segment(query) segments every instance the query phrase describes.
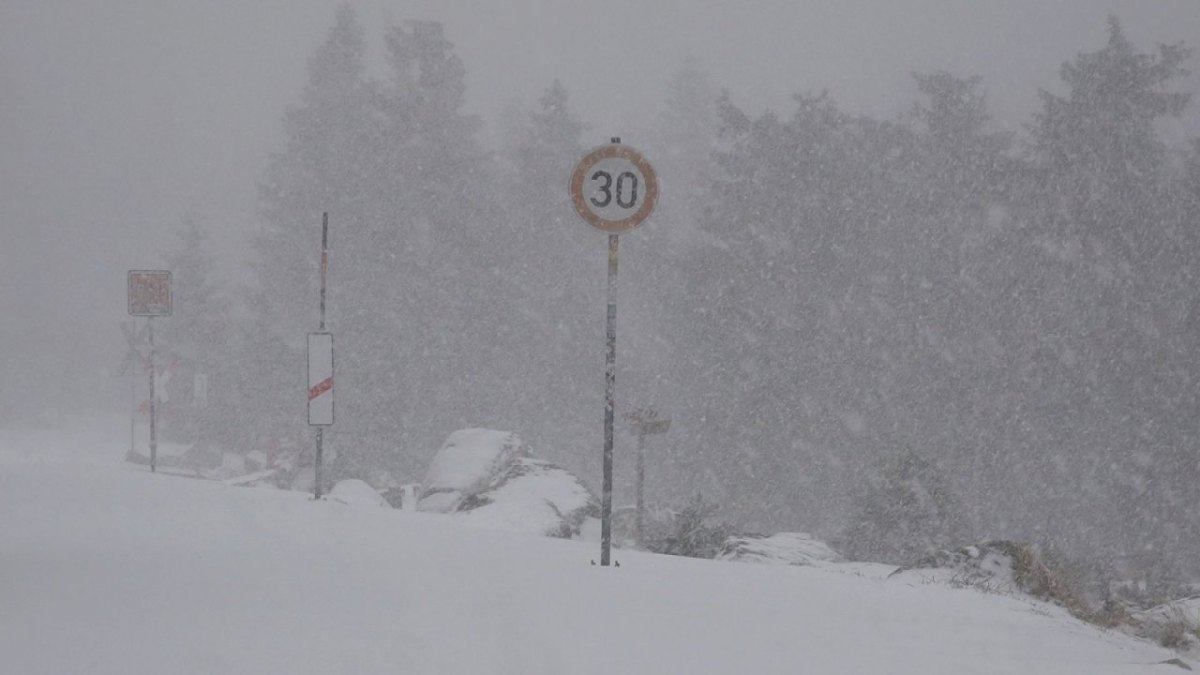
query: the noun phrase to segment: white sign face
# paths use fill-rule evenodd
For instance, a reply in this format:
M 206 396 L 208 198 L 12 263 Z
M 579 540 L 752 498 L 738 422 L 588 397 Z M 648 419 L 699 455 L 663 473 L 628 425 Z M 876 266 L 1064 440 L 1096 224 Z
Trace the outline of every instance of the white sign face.
M 333 359 L 333 339 L 331 333 L 309 333 L 308 338 L 308 423 L 312 426 L 325 426 L 334 424 Z
M 130 270 L 127 277 L 128 281 L 128 314 L 135 316 L 168 316 L 172 314 L 171 293 L 171 272 L 163 270 Z
M 574 207 L 583 219 L 598 229 L 615 234 L 629 231 L 641 224 L 654 208 L 658 192 L 656 175 L 652 167 L 639 152 L 627 146 L 615 144 L 594 149 L 578 163 L 572 175 L 569 189 Z

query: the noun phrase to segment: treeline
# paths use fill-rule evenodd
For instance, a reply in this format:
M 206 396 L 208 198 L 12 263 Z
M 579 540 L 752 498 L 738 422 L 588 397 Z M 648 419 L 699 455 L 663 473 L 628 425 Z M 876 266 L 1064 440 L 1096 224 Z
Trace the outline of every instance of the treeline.
M 659 211 L 623 245 L 618 390 L 621 410 L 653 404 L 673 422 L 668 436 L 651 440 L 647 490 L 656 501 L 681 503 L 698 490 L 723 505 L 723 516 L 754 530 L 812 530 L 859 557 L 899 562 L 926 549 L 997 536 L 1051 543 L 1090 566 L 1094 580 L 1146 577 L 1162 583 L 1200 578 L 1198 410 L 1200 299 L 1194 279 L 1200 254 L 1200 144 L 1169 146 L 1158 132 L 1161 121 L 1195 112 L 1181 88 L 1190 51 L 1178 44 L 1141 52 L 1111 18 L 1108 42 L 1062 66 L 1060 94 L 1041 91 L 1039 109 L 1019 136 L 994 130 L 980 79 L 940 72 L 914 76 L 919 101 L 907 115 L 884 120 L 849 113 L 824 94 L 797 94 L 793 111 L 747 115 L 691 62 L 676 73 L 645 139 L 626 139 L 646 152 L 661 176 Z M 479 120 L 463 112 L 465 69 L 438 23 L 408 22 L 386 29 L 386 78 L 366 76 L 367 37 L 350 9 L 342 8 L 326 41 L 310 59 L 308 86 L 284 118 L 286 140 L 261 181 L 262 228 L 254 239 L 256 283 L 220 320 L 223 328 L 191 351 L 233 361 L 222 424 L 198 424 L 187 432 L 245 452 L 268 443 L 309 444 L 303 421 L 303 336 L 315 328 L 320 214 L 328 211 L 333 225 L 329 325 L 337 340 L 338 422 L 327 438 L 336 455 L 333 477 L 415 481 L 443 437 L 457 427 L 490 426 L 519 432 L 538 452 L 587 476 L 598 474 L 602 402 L 604 243 L 575 217 L 566 196 L 566 176 L 583 151 L 609 136 L 584 129 L 562 84 L 552 82 L 533 109 L 508 116 L 499 152 L 484 147 Z M 176 273 L 176 285 L 207 284 Z

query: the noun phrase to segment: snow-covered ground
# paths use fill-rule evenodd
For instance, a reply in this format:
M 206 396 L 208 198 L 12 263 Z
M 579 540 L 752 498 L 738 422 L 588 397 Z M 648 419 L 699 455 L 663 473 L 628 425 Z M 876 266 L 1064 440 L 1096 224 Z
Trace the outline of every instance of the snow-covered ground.
M 703 561 L 618 551 L 619 568 L 592 567 L 597 545 L 474 528 L 469 520 L 330 500 L 314 502 L 306 494 L 161 475 L 123 461 L 127 446 L 119 425 L 81 423 L 51 432 L 0 432 L 0 671 L 15 674 L 339 673 L 700 675 L 722 673 L 961 675 L 977 673 L 1083 675 L 1184 672 L 1174 665 L 1155 665 L 1176 655 L 1150 643 L 1080 623 L 1056 608 L 1028 600 L 956 588 L 910 576 L 885 579 L 888 568 L 832 562 L 802 567 Z

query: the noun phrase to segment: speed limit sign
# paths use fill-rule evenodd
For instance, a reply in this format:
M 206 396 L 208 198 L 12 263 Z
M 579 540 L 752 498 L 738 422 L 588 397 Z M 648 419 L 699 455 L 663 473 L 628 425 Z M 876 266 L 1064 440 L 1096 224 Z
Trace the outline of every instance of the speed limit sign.
M 658 194 L 657 179 L 652 166 L 639 152 L 629 147 L 615 143 L 594 149 L 581 159 L 572 173 L 569 189 L 574 208 L 584 220 L 596 228 L 611 234 L 618 234 L 630 231 L 642 223 L 654 208 Z

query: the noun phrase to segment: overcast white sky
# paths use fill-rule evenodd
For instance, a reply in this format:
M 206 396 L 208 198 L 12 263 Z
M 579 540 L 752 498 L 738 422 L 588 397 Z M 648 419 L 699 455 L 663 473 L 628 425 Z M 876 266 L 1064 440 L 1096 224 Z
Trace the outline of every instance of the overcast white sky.
M 280 144 L 279 118 L 304 83 L 306 60 L 332 24 L 336 3 L 313 0 L 95 0 L 0 0 L 0 220 L 5 238 L 0 248 L 0 336 L 9 358 L 32 349 L 107 366 L 124 308 L 125 270 L 161 264 L 155 255 L 186 212 L 211 225 L 222 250 L 238 247 L 254 218 L 254 186 L 269 152 Z M 884 0 L 794 1 L 614 0 L 408 1 L 368 0 L 355 3 L 373 41 L 388 23 L 414 18 L 443 20 L 467 67 L 470 107 L 490 120 L 511 103 L 529 104 L 555 76 L 564 81 L 599 142 L 619 133 L 636 146 L 636 129 L 658 112 L 662 84 L 689 53 L 744 107 L 755 113 L 769 107 L 786 112 L 792 92 L 828 88 L 841 105 L 886 117 L 909 108 L 912 90 L 908 72 L 940 68 L 984 77 L 994 111 L 1005 125 L 1017 126 L 1034 108 L 1036 87 L 1055 88 L 1059 64 L 1076 54 L 1103 46 L 1106 13 L 1116 12 L 1139 47 L 1183 40 L 1200 47 L 1200 0 Z M 1193 105 L 1185 128 L 1200 135 L 1200 114 Z

